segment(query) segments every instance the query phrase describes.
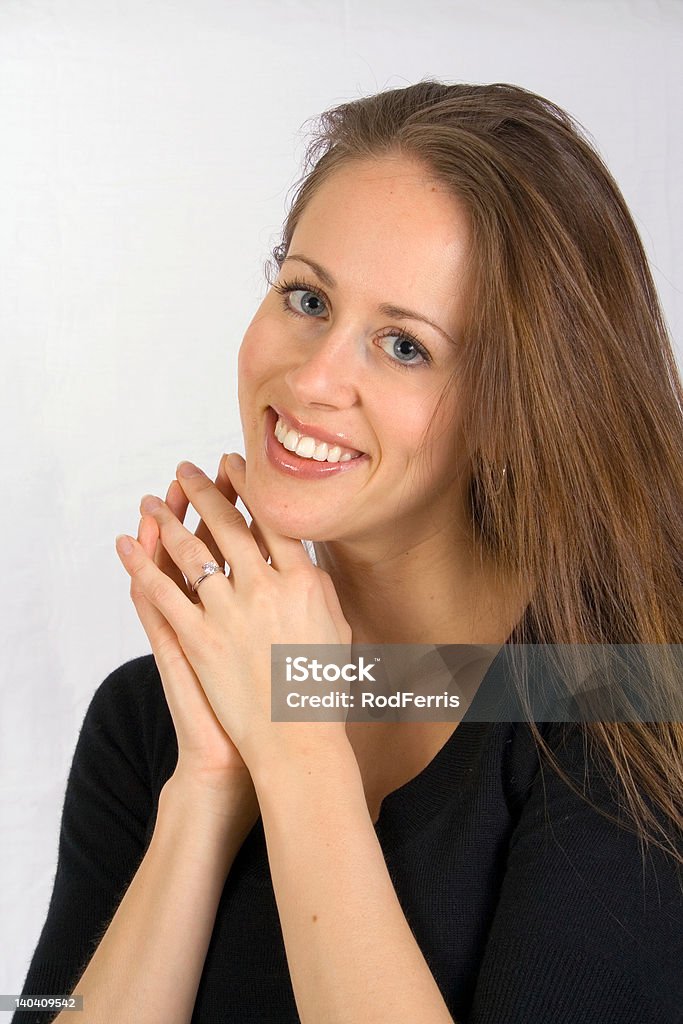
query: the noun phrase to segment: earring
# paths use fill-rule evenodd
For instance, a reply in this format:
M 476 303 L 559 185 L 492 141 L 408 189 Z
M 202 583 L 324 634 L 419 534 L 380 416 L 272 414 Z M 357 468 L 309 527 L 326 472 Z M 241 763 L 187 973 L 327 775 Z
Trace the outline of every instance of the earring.
M 494 487 L 493 492 L 496 495 L 500 493 L 506 483 L 507 479 L 508 461 L 507 463 L 507 459 L 501 470 L 496 473 L 499 478 L 498 485 Z

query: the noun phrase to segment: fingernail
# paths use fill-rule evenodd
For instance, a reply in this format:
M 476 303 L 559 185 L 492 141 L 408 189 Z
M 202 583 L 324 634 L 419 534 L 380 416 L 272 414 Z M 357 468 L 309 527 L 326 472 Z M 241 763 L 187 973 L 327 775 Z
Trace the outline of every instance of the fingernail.
M 118 535 L 116 538 L 116 547 L 119 553 L 126 555 L 131 553 L 134 548 L 132 541 L 127 535 Z
M 162 503 L 160 499 L 153 495 L 145 495 L 141 501 L 140 508 L 145 512 L 151 512 L 161 507 Z
M 186 461 L 182 461 L 177 468 L 178 475 L 186 478 L 195 476 L 204 475 L 203 471 L 190 462 Z
M 236 470 L 240 469 L 242 465 L 242 460 L 241 456 L 237 453 L 232 453 L 227 456 L 226 463 L 229 468 Z

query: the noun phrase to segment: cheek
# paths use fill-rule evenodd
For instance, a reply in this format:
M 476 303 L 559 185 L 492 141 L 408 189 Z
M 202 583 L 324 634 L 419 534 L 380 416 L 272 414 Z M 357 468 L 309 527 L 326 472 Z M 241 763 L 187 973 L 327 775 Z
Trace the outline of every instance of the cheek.
M 451 397 L 443 402 L 437 411 L 437 395 L 432 400 L 424 402 L 412 410 L 412 417 L 410 421 L 410 436 L 413 452 L 420 450 L 419 461 L 420 465 L 428 475 L 441 479 L 446 486 L 462 471 L 463 449 L 461 433 L 461 410 Z
M 246 331 L 239 349 L 237 363 L 238 389 L 238 403 L 243 432 L 245 435 L 252 429 L 256 428 L 258 417 L 258 392 L 265 375 L 264 345 L 262 343 L 262 330 L 253 324 Z
M 276 325 L 265 315 L 253 320 L 245 333 L 238 354 L 238 378 L 240 386 L 257 384 L 261 381 L 273 376 L 284 364 L 283 358 L 287 350 L 282 328 Z
M 240 388 L 257 380 L 260 373 L 261 354 L 263 349 L 258 343 L 258 331 L 254 328 L 250 327 L 245 334 L 238 353 L 238 379 Z
M 458 428 L 458 417 L 453 401 L 443 400 L 439 408 L 439 400 L 440 391 L 423 391 L 416 391 L 413 395 L 404 393 L 400 402 L 391 402 L 391 415 L 405 444 L 414 452 L 421 447 L 423 451 L 432 453 L 436 459 L 441 459 L 446 451 L 453 452 L 455 445 L 455 434 Z

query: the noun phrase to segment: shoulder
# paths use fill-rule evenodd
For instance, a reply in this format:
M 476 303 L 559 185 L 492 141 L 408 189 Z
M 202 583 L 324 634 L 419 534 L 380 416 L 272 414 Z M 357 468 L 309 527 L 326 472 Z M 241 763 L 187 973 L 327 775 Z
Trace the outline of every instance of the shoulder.
M 154 657 L 151 654 L 137 657 L 123 663 L 111 671 L 97 687 L 92 696 L 88 712 L 97 713 L 113 712 L 118 709 L 128 708 L 132 705 L 141 708 L 147 708 L 150 702 L 158 702 L 159 698 L 163 698 L 163 689 Z
M 623 802 L 603 760 L 597 760 L 595 744 L 590 735 L 576 723 L 550 727 L 544 737 L 566 778 L 562 777 L 543 757 L 511 839 L 509 868 L 517 882 L 534 889 L 534 902 L 539 909 L 544 902 L 553 907 L 553 941 L 569 941 L 571 935 L 581 934 L 587 949 L 596 955 L 631 957 L 634 968 L 646 965 L 666 984 L 678 974 L 671 951 L 678 947 L 683 929 L 683 873 L 673 858 L 653 846 L 645 846 L 630 826 Z
M 683 992 L 680 963 L 683 922 L 683 876 L 675 860 L 655 847 L 644 847 L 635 833 L 625 826 L 625 813 L 604 770 L 598 768 L 590 737 L 579 724 L 547 724 L 539 730 L 572 786 L 540 754 L 518 797 L 495 916 L 489 937 L 480 992 L 482 999 L 501 998 L 501 974 L 513 969 L 526 975 L 526 983 L 553 1012 L 572 1006 L 578 1020 L 679 1020 Z M 510 981 L 509 1002 L 499 1019 L 517 1020 L 514 1000 L 524 999 L 524 991 Z
M 537 747 L 533 776 L 527 788 L 520 831 L 529 826 L 532 819 L 558 837 L 562 836 L 569 845 L 580 845 L 589 855 L 595 846 L 604 852 L 608 848 L 620 849 L 622 853 L 631 852 L 635 863 L 635 851 L 642 849 L 637 837 L 628 824 L 629 818 L 625 799 L 614 768 L 602 745 L 583 723 L 546 723 L 538 727 L 555 764 Z M 527 743 L 536 744 L 527 726 Z M 652 809 L 652 805 L 642 793 L 642 800 Z M 663 818 L 658 814 L 663 826 Z

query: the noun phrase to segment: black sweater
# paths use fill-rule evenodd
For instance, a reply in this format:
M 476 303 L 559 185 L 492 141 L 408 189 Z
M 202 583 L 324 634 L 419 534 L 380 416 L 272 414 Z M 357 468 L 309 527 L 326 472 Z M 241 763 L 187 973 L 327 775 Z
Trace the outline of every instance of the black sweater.
M 605 819 L 541 761 L 526 724 L 471 721 L 466 717 L 424 771 L 385 798 L 375 827 L 392 880 L 408 922 L 457 1024 L 674 1024 L 683 1022 L 683 881 L 672 860 L 652 847 L 643 861 L 636 836 Z M 96 690 L 83 722 L 68 779 L 62 817 L 55 882 L 47 916 L 23 986 L 23 994 L 59 995 L 72 992 L 136 871 L 152 836 L 160 791 L 176 765 L 178 742 L 152 655 L 134 659 L 112 672 Z M 224 886 L 196 1000 L 192 1024 L 285 1024 L 298 1021 L 260 817 L 237 855 Z M 614 796 L 586 756 L 579 726 L 545 724 L 539 727 L 567 771 L 597 804 L 615 810 Z M 56 1013 L 16 1012 L 10 1024 L 46 1024 Z

